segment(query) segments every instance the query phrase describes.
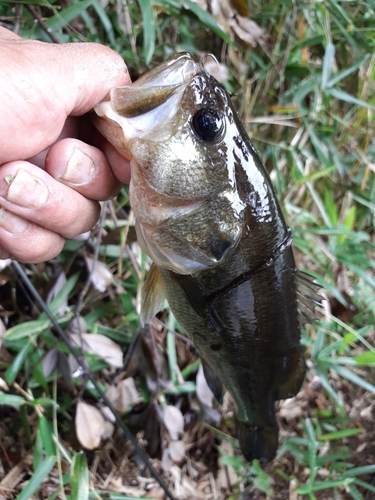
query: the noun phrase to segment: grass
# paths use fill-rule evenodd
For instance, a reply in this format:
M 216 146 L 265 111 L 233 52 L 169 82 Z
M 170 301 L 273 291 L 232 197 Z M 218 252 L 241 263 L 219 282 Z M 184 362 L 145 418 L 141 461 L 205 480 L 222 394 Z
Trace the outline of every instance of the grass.
M 192 444 L 188 456 L 198 462 L 201 456 L 216 472 L 225 466 L 236 472 L 236 480 L 226 497 L 241 498 L 254 489 L 254 498 L 329 499 L 368 499 L 374 496 L 375 453 L 373 424 L 375 399 L 375 331 L 375 260 L 374 231 L 375 197 L 375 68 L 375 3 L 371 1 L 249 1 L 250 16 L 266 34 L 255 48 L 246 47 L 238 37 L 231 43 L 229 27 L 220 28 L 214 18 L 191 1 L 170 0 L 110 2 L 106 8 L 95 0 L 65 2 L 27 1 L 19 3 L 0 1 L 0 21 L 25 37 L 51 41 L 47 27 L 59 42 L 88 40 L 110 45 L 124 57 L 134 78 L 176 51 L 211 52 L 231 70 L 226 88 L 236 94 L 236 104 L 270 174 L 289 224 L 293 229 L 295 254 L 299 267 L 310 271 L 327 292 L 328 306 L 320 321 L 304 330 L 302 340 L 310 369 L 304 389 L 292 405 L 297 415 L 280 405 L 281 443 L 276 462 L 264 468 L 256 462 L 247 465 L 235 451 L 237 443 L 229 438 L 233 428 L 226 412 L 219 430 L 207 430 L 197 435 L 187 424 L 185 434 L 210 444 L 205 454 L 201 445 Z M 109 473 L 103 463 L 110 460 L 116 470 L 121 462 L 120 452 L 130 455 L 125 443 L 114 447 L 107 443 L 101 452 L 82 452 L 73 429 L 77 402 L 84 401 L 94 407 L 98 395 L 94 387 L 82 377 L 69 375 L 72 367 L 67 346 L 57 338 L 48 318 L 38 311 L 9 268 L 2 270 L 2 304 L 6 329 L 0 358 L 2 433 L 8 436 L 1 457 L 4 475 L 26 454 L 29 460 L 23 469 L 25 484 L 9 489 L 9 498 L 30 498 L 38 491 L 51 498 L 89 498 L 131 498 L 132 494 L 111 492 L 105 480 Z M 167 330 L 154 322 L 140 347 L 134 337 L 139 330 L 137 309 L 148 262 L 134 243 L 134 225 L 125 186 L 116 201 L 104 208 L 103 230 L 94 232 L 89 242 L 68 241 L 59 258 L 42 266 L 28 266 L 30 279 L 45 298 L 52 282 L 57 296 L 48 304 L 61 326 L 69 332 L 81 299 L 80 317 L 85 321 L 84 330 L 110 339 L 134 360 L 127 373 L 136 378 L 141 400 L 160 416 L 161 409 L 178 403 L 187 416 L 191 414 L 196 396 L 195 374 L 199 364 L 190 345 L 171 332 L 182 332 L 167 308 L 161 319 L 166 319 Z M 80 294 L 90 274 L 84 255 L 98 250 L 100 261 L 110 270 L 114 278 L 107 280 L 104 292 L 97 289 L 93 280 L 82 300 Z M 104 389 L 118 382 L 117 374 L 101 356 L 86 351 L 87 364 Z M 140 476 L 128 462 L 124 484 Z M 218 463 L 216 444 L 230 443 L 222 453 Z M 65 274 L 67 282 L 60 289 L 56 283 L 58 275 Z M 169 384 L 150 389 L 164 375 Z M 131 404 L 125 412 L 128 424 L 132 419 Z

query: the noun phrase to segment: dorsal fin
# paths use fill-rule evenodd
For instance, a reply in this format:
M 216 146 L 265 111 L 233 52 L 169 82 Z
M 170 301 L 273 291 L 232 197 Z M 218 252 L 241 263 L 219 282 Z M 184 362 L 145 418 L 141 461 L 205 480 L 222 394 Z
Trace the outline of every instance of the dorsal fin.
M 146 277 L 142 290 L 141 311 L 140 317 L 142 325 L 146 323 L 163 307 L 165 295 L 165 287 L 160 272 L 156 265 L 152 263 L 150 270 Z
M 313 322 L 317 317 L 315 311 L 316 307 L 323 307 L 321 302 L 324 298 L 318 291 L 322 288 L 314 279 L 314 277 L 304 272 L 297 270 L 295 277 L 295 281 L 297 296 L 297 303 L 300 327 L 303 327 L 307 324 Z

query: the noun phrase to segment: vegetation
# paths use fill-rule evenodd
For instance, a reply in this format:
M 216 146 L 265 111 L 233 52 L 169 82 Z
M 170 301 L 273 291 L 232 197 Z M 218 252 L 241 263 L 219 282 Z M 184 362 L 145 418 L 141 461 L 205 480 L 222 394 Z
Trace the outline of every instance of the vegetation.
M 201 498 L 308 499 L 369 499 L 375 497 L 375 346 L 375 120 L 375 1 L 222 0 L 196 3 L 191 0 L 64 1 L 26 0 L 15 2 L 0 0 L 0 23 L 26 37 L 52 42 L 93 41 L 109 45 L 123 56 L 134 78 L 178 50 L 201 54 L 212 52 L 223 65 L 219 67 L 227 89 L 235 94 L 241 116 L 270 173 L 293 235 L 297 265 L 313 274 L 325 290 L 328 301 L 319 321 L 304 330 L 303 339 L 309 370 L 305 385 L 298 397 L 280 404 L 281 443 L 276 461 L 266 466 L 244 463 L 233 438 L 232 403 L 224 400 L 219 424 L 217 407 L 206 408 L 208 425 L 202 422 L 198 393 L 204 389 L 196 374 L 200 363 L 193 348 L 167 308 L 141 332 L 138 319 L 140 288 L 150 263 L 134 242 L 134 221 L 125 186 L 116 200 L 104 204 L 102 219 L 88 241 L 69 240 L 59 258 L 39 266 L 27 266 L 28 275 L 77 350 L 82 346 L 89 369 L 149 454 L 163 459 L 152 463 L 163 475 L 176 498 Z M 123 499 L 137 497 L 163 498 L 155 482 L 137 461 L 130 445 L 114 426 L 92 383 L 72 360 L 67 346 L 56 334 L 56 330 L 9 266 L 1 270 L 2 324 L 0 359 L 0 494 L 8 498 L 100 498 Z

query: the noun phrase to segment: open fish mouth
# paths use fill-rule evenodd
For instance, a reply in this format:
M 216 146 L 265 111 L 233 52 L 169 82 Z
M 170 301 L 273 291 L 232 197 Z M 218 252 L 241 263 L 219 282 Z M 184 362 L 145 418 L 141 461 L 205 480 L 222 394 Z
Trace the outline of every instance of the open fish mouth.
M 115 88 L 110 91 L 110 101 L 104 101 L 96 106 L 95 111 L 98 116 L 111 120 L 120 126 L 128 144 L 135 137 L 139 139 L 146 137 L 150 140 L 161 141 L 168 139 L 165 125 L 175 117 L 179 110 L 182 96 L 188 84 L 195 75 L 204 69 L 203 64 L 197 59 L 193 59 L 190 54 L 181 53 L 174 58 L 163 63 L 141 77 L 131 86 Z M 107 133 L 105 121 L 95 123 L 106 138 L 108 133 L 112 135 L 112 130 Z

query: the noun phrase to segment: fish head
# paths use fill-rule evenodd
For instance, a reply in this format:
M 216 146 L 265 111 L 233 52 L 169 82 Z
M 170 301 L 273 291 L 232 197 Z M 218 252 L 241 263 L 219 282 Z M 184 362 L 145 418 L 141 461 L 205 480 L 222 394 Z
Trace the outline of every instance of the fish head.
M 185 52 L 174 56 L 144 75 L 131 86 L 112 89 L 110 99 L 99 104 L 95 110 L 98 115 L 95 124 L 101 132 L 131 163 L 130 201 L 136 217 L 136 230 L 142 249 L 160 266 L 181 274 L 192 274 L 220 264 L 236 246 L 241 238 L 246 200 L 241 199 L 235 175 L 236 164 L 245 160 L 246 153 L 241 146 L 242 137 L 247 135 L 239 125 L 229 96 L 223 87 L 206 70 L 202 61 Z M 264 181 L 262 174 L 259 183 Z

